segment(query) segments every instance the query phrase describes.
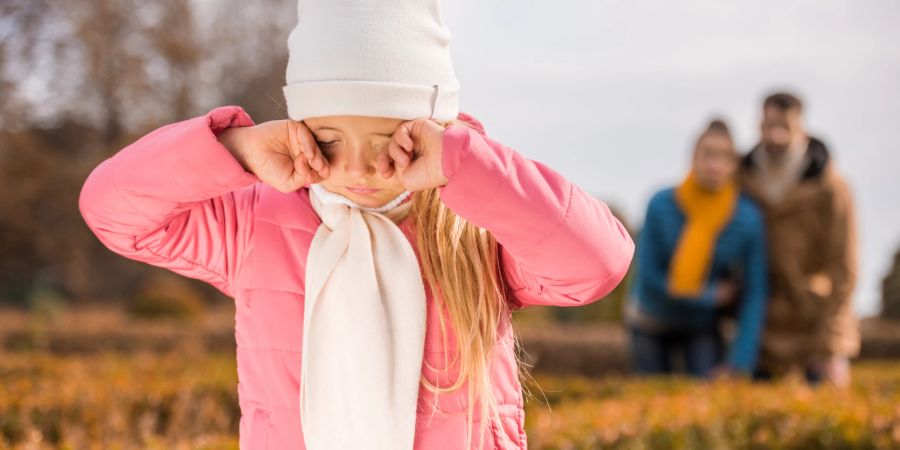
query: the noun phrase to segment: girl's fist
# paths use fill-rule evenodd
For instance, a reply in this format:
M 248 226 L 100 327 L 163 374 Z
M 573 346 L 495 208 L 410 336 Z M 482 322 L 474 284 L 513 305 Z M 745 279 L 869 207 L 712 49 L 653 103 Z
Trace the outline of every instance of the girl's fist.
M 388 151 L 379 154 L 376 163 L 377 170 L 385 179 L 397 175 L 407 190 L 416 191 L 445 185 L 449 181 L 442 173 L 442 145 L 444 126 L 428 119 L 414 119 L 403 123 L 396 129 L 388 146 Z
M 328 161 L 323 155 L 310 131 L 303 122 L 290 120 L 275 120 L 248 127 L 233 127 L 225 130 L 219 134 L 218 139 L 235 157 L 245 169 L 253 173 L 262 181 L 285 193 L 294 191 L 306 185 L 320 182 L 328 177 L 329 173 Z

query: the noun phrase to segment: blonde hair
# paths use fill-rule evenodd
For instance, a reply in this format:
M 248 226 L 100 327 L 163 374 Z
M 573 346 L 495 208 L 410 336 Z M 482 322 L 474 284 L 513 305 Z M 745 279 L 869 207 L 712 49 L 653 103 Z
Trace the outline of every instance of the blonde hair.
M 511 310 L 507 301 L 507 292 L 500 267 L 498 243 L 488 230 L 475 226 L 453 212 L 441 201 L 437 187 L 415 192 L 411 212 L 416 218 L 416 237 L 422 263 L 422 270 L 433 293 L 438 313 L 442 341 L 447 349 L 447 327 L 444 320 L 445 307 L 458 342 L 458 352 L 450 363 L 445 352 L 444 371 L 449 370 L 452 365 L 459 364 L 459 377 L 449 386 L 440 386 L 431 383 L 423 376 L 420 382 L 434 394 L 453 392 L 461 388 L 468 380 L 467 442 L 471 443 L 473 428 L 475 401 L 479 401 L 479 449 L 489 416 L 499 420 L 497 400 L 494 396 L 491 383 L 491 363 L 499 326 L 506 317 L 511 319 Z M 520 376 L 528 376 L 527 368 L 516 353 L 514 357 Z M 450 123 L 469 125 L 459 120 Z M 520 347 L 514 333 L 514 345 Z

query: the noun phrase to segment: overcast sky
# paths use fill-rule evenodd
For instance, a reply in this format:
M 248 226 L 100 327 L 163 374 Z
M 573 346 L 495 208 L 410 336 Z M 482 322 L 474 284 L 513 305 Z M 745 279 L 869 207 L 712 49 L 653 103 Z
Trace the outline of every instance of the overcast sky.
M 687 170 L 692 142 L 713 114 L 727 118 L 743 150 L 757 141 L 760 101 L 774 87 L 795 90 L 806 100 L 808 129 L 831 146 L 836 163 L 848 180 L 857 200 L 860 226 L 861 277 L 856 294 L 857 310 L 865 316 L 879 311 L 881 282 L 900 243 L 900 2 L 893 0 L 763 0 L 732 2 L 708 0 L 613 0 L 579 1 L 484 0 L 443 2 L 444 16 L 452 35 L 451 51 L 461 87 L 460 108 L 482 120 L 491 136 L 529 157 L 548 164 L 590 192 L 622 209 L 631 223 L 641 225 L 646 203 L 656 190 L 679 181 Z

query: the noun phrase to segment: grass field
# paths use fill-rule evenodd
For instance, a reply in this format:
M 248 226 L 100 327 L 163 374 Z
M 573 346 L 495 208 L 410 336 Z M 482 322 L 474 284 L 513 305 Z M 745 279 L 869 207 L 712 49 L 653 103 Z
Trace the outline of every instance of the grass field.
M 754 448 L 793 449 L 900 449 L 900 362 L 865 362 L 854 367 L 855 381 L 851 389 L 843 392 L 825 388 L 811 389 L 789 381 L 771 385 L 757 385 L 740 381 L 701 384 L 678 378 L 640 380 L 620 377 L 598 378 L 535 376 L 540 388 L 531 385 L 526 416 L 530 449 L 581 449 L 604 448 L 641 449 L 750 449 Z M 0 358 L 0 449 L 135 449 L 237 449 L 238 414 L 234 355 L 212 355 L 187 351 L 164 354 L 146 352 L 130 355 L 119 353 L 62 356 L 37 352 L 4 353 Z

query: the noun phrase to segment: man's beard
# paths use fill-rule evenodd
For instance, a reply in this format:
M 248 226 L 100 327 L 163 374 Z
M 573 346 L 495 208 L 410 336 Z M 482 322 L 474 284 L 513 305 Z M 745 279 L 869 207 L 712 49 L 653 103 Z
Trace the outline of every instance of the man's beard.
M 778 163 L 784 161 L 789 151 L 789 146 L 779 146 L 768 144 L 764 144 L 763 149 L 766 152 L 768 160 L 774 163 Z

